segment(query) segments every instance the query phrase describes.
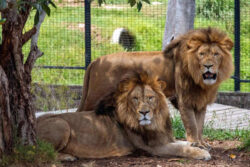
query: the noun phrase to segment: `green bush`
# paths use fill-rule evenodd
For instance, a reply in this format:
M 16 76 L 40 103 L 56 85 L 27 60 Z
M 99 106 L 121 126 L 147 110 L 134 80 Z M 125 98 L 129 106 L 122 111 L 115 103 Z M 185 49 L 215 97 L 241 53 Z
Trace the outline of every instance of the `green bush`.
M 224 16 L 232 15 L 234 10 L 234 1 L 232 0 L 201 0 L 197 1 L 197 14 L 205 17 L 206 18 L 224 19 L 226 17 Z
M 240 150 L 247 150 L 245 151 L 250 152 L 250 131 L 246 131 L 246 132 L 243 136 L 241 140 L 242 141 L 242 145 L 240 146 Z
M 39 140 L 38 140 L 36 145 L 30 146 L 32 145 L 23 145 L 18 142 L 16 143 L 12 154 L 10 155 L 3 155 L 2 159 L 0 161 L 0 166 L 8 166 L 12 165 L 21 166 L 30 166 L 33 164 L 38 165 L 44 163 L 50 163 L 55 162 L 56 154 L 56 153 L 52 145 L 52 144 Z
M 171 119 L 173 131 L 174 135 L 176 139 L 185 138 L 185 129 L 180 116 L 175 116 L 175 117 Z

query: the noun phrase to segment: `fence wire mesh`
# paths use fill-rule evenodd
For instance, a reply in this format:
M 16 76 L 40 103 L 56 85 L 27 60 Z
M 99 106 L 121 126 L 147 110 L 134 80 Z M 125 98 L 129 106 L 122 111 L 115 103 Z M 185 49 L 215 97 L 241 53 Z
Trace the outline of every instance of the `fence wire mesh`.
M 167 0 L 151 1 L 150 5 L 144 3 L 142 9 L 139 13 L 136 8 L 131 8 L 126 0 L 107 0 L 105 5 L 98 6 L 97 1 L 92 1 L 91 8 L 91 38 L 92 60 L 104 55 L 116 52 L 125 51 L 146 51 L 161 50 L 166 16 L 167 4 Z M 84 16 L 84 2 L 77 0 L 62 0 L 56 3 L 58 7 L 51 12 L 51 16 L 47 17 L 42 27 L 39 42 L 39 46 L 45 54 L 36 63 L 37 66 L 75 66 L 84 67 L 85 63 L 84 56 L 84 33 L 85 29 Z M 227 32 L 230 37 L 234 40 L 234 0 L 196 0 L 196 9 L 195 28 L 202 27 L 216 27 Z M 33 72 L 33 81 L 41 83 L 72 85 L 83 85 L 84 70 L 68 69 L 50 69 L 36 68 Z M 242 80 L 250 80 L 250 17 L 250 2 L 247 0 L 241 0 L 241 17 L 240 21 L 241 25 L 241 39 L 240 76 Z M 234 82 L 232 78 L 221 84 L 220 91 L 234 91 Z M 122 31 L 131 37 L 124 40 L 123 45 L 117 44 L 117 39 L 112 35 L 116 32 Z M 241 83 L 241 91 L 246 92 L 250 92 L 250 83 Z M 24 50 L 27 55 L 29 47 L 28 43 Z M 33 22 L 33 17 L 31 17 L 29 27 Z
M 241 52 L 240 57 L 240 78 L 243 80 L 250 80 L 250 1 L 244 0 L 246 1 L 240 1 L 241 12 L 240 17 L 240 27 L 241 25 L 240 32 L 240 44 L 241 42 L 240 49 Z M 247 82 L 242 82 L 241 85 L 241 90 L 246 92 L 250 92 L 250 82 L 246 83 Z
M 85 29 L 84 18 L 84 2 L 65 1 L 61 1 L 56 3 L 57 9 L 51 8 L 51 13 L 50 17 L 46 17 L 43 23 L 40 31 L 40 35 L 38 45 L 40 49 L 45 54 L 36 61 L 36 66 L 46 66 L 77 67 L 84 67 L 85 62 L 84 57 L 85 50 L 84 49 L 84 33 Z M 40 83 L 50 84 L 65 85 L 81 85 L 83 78 L 84 74 L 84 70 L 78 69 L 54 69 L 34 68 L 33 73 L 33 82 Z M 30 47 L 30 43 L 27 43 L 24 48 L 25 55 L 27 55 Z M 35 17 L 30 17 L 29 23 L 25 29 L 29 29 L 33 24 L 33 18 Z

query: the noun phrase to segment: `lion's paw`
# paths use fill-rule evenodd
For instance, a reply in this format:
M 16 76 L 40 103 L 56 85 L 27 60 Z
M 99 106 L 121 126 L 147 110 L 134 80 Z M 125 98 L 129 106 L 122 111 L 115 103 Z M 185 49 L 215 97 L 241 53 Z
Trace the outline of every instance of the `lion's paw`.
M 60 161 L 72 161 L 70 162 L 77 160 L 77 158 L 69 154 L 58 153 L 58 155 L 57 159 Z
M 211 156 L 209 152 L 205 150 L 202 150 L 203 152 L 200 158 L 201 159 L 206 160 L 210 160 L 211 158 Z
M 199 147 L 197 148 L 203 149 L 209 151 L 211 148 L 212 147 L 208 144 L 204 145 L 206 144 L 202 144 L 199 142 L 192 142 L 191 145 L 193 147 Z
M 208 151 L 210 151 L 212 149 L 211 145 L 207 143 L 204 141 L 203 141 L 200 143 L 204 146 L 202 147 L 206 147 L 204 149 Z
M 193 158 L 201 160 L 206 160 L 206 161 L 211 159 L 211 156 L 209 152 L 205 150 L 197 148 L 198 149 L 200 150 L 198 152 L 200 153 L 194 157 Z

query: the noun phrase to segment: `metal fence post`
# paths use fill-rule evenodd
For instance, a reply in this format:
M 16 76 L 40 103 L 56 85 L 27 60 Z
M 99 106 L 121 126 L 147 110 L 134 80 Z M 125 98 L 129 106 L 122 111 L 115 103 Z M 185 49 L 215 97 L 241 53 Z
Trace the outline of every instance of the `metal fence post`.
M 235 0 L 234 15 L 234 32 L 235 37 L 234 54 L 235 67 L 234 82 L 234 90 L 236 91 L 240 91 L 240 0 Z
M 91 61 L 91 0 L 85 0 L 85 68 L 86 70 Z

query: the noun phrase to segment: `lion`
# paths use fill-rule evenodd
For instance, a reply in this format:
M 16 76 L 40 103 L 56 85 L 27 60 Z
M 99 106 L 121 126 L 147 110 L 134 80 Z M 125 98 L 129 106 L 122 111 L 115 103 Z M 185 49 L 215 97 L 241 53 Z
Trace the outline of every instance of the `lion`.
M 221 82 L 229 78 L 233 70 L 232 57 L 230 51 L 233 46 L 232 40 L 223 32 L 214 28 L 203 28 L 201 29 L 193 30 L 175 39 L 167 46 L 163 52 L 134 52 L 118 53 L 100 57 L 91 63 L 86 72 L 84 79 L 83 95 L 77 111 L 92 110 L 96 105 L 98 100 L 114 89 L 121 79 L 121 77 L 130 71 L 139 69 L 143 71 L 147 71 L 154 75 L 159 76 L 159 79 L 165 81 L 167 84 L 166 88 L 163 90 L 165 95 L 172 100 L 179 109 L 186 131 L 187 140 L 198 146 L 205 147 L 210 147 L 203 141 L 202 134 L 205 115 L 207 105 L 214 102 L 218 88 Z
M 164 156 L 178 156 L 198 159 L 209 160 L 211 157 L 208 151 L 196 147 L 192 147 L 190 142 L 182 141 L 175 141 L 172 133 L 170 116 L 165 96 L 162 91 L 166 84 L 162 81 L 158 81 L 157 77 L 150 77 L 145 73 L 140 74 L 134 73 L 125 77 L 118 85 L 116 91 L 99 102 L 97 109 L 90 111 L 70 113 L 66 113 L 57 115 L 48 115 L 38 118 L 37 129 L 37 134 L 39 138 L 48 142 L 52 143 L 55 148 L 59 153 L 58 160 L 75 160 L 76 158 L 101 158 L 128 155 L 138 149 L 143 150 L 153 155 Z

